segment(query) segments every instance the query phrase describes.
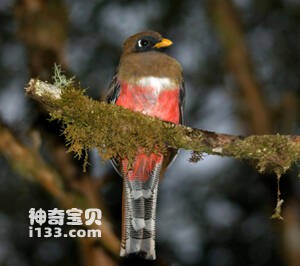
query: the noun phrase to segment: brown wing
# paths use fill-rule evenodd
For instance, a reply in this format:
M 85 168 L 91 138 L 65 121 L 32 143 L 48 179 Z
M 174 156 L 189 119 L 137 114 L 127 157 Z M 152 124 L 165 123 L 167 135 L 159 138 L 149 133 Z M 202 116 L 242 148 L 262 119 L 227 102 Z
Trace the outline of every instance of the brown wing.
M 115 104 L 120 94 L 120 88 L 121 90 L 120 84 L 117 77 L 117 73 L 116 73 L 113 78 L 110 84 L 107 95 L 106 96 L 106 101 L 109 103 Z M 112 158 L 111 161 L 112 164 L 117 173 L 122 177 L 122 171 L 120 167 L 120 164 L 116 158 Z
M 120 94 L 120 84 L 117 77 L 117 74 L 115 74 L 110 84 L 108 92 L 106 97 L 106 101 L 109 103 L 115 103 L 118 98 Z

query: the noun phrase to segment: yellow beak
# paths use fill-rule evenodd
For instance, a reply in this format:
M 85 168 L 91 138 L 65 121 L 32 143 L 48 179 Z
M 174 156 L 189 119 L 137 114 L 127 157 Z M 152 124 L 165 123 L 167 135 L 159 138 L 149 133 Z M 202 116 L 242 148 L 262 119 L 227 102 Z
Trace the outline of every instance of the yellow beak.
M 164 38 L 159 42 L 157 43 L 152 47 L 157 48 L 161 48 L 171 46 L 173 43 L 171 40 Z

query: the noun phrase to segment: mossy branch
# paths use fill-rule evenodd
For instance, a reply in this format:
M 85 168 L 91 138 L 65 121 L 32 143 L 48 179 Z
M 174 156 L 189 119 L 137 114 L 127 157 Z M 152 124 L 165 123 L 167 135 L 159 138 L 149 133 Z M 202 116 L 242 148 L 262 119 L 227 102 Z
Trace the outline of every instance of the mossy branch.
M 94 100 L 85 95 L 83 90 L 75 86 L 73 82 L 65 84 L 61 87 L 32 78 L 25 89 L 27 94 L 44 105 L 50 112 L 51 119 L 56 119 L 61 121 L 63 125 L 63 132 L 66 138 L 69 150 L 80 156 L 87 150 L 97 148 L 102 158 L 107 159 L 114 157 L 134 157 L 138 147 L 144 147 L 147 152 L 158 152 L 165 151 L 167 147 L 179 149 L 193 150 L 191 161 L 197 161 L 202 153 L 224 156 L 228 156 L 240 159 L 256 161 L 258 170 L 262 172 L 269 170 L 281 175 L 294 163 L 300 160 L 300 136 L 282 135 L 255 135 L 247 137 L 221 134 L 162 121 L 118 106 Z
M 67 141 L 68 150 L 80 157 L 88 150 L 97 148 L 100 156 L 105 160 L 115 157 L 133 159 L 139 147 L 144 147 L 146 152 L 165 152 L 168 147 L 193 151 L 191 161 L 198 161 L 203 153 L 216 155 L 233 157 L 238 159 L 254 161 L 259 172 L 272 171 L 276 174 L 278 178 L 290 168 L 292 164 L 297 163 L 300 159 L 300 136 L 282 135 L 256 135 L 245 137 L 216 133 L 167 122 L 111 104 L 94 100 L 86 96 L 83 90 L 71 80 L 66 80 L 63 75 L 58 82 L 51 84 L 35 79 L 31 79 L 26 88 L 26 93 L 37 101 L 41 102 L 50 113 L 51 119 L 56 119 L 62 122 L 64 135 Z M 282 200 L 279 195 L 278 191 L 278 201 Z

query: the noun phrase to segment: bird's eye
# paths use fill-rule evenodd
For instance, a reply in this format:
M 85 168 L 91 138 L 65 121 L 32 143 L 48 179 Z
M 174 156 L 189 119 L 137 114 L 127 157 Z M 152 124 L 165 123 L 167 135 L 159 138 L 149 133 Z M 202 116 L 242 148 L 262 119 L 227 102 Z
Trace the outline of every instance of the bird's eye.
M 138 41 L 138 47 L 142 48 L 143 47 L 147 47 L 149 45 L 149 41 L 144 39 L 142 39 Z

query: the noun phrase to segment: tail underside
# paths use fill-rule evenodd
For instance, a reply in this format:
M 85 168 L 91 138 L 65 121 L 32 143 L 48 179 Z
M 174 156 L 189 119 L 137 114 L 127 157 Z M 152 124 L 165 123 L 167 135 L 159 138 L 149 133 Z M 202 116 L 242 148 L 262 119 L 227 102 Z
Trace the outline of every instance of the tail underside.
M 130 254 L 135 253 L 149 260 L 153 260 L 156 258 L 155 247 L 155 232 L 156 208 L 158 185 L 159 178 L 163 157 L 158 155 L 155 159 L 151 158 L 142 158 L 139 160 L 139 164 L 136 171 L 132 171 L 124 175 L 123 182 L 123 217 L 122 238 L 120 256 L 126 256 Z

